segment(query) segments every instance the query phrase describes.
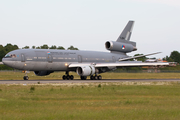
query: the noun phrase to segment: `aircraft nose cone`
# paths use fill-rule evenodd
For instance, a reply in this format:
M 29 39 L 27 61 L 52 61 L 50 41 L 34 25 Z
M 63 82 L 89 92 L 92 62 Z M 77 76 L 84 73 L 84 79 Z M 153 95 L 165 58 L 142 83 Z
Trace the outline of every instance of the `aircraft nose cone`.
M 8 60 L 7 58 L 3 58 L 2 60 L 3 64 L 7 65 L 8 66 L 12 66 L 12 61 Z
M 5 59 L 3 57 L 2 62 L 4 65 L 5 63 Z

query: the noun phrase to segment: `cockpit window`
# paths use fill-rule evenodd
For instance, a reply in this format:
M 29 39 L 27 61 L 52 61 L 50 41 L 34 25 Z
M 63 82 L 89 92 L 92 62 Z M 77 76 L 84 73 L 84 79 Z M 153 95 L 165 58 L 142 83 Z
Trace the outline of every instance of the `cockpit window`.
M 14 54 L 8 54 L 4 57 L 7 58 L 16 58 L 16 55 Z

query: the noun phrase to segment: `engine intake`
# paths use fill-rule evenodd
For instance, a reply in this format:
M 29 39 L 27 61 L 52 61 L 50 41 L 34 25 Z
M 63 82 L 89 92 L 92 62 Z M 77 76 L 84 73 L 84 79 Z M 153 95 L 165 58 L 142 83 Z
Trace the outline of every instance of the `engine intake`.
M 45 76 L 50 74 L 54 72 L 55 71 L 34 71 L 35 75 L 40 76 Z
M 131 44 L 127 43 L 119 42 L 111 41 L 107 41 L 105 44 L 106 49 L 112 51 L 122 52 L 126 53 L 134 51 L 138 50 L 137 49 L 137 48 Z
M 95 74 L 95 67 L 93 66 L 81 66 L 83 67 L 78 67 L 77 70 L 76 70 L 78 75 L 81 76 L 89 76 Z

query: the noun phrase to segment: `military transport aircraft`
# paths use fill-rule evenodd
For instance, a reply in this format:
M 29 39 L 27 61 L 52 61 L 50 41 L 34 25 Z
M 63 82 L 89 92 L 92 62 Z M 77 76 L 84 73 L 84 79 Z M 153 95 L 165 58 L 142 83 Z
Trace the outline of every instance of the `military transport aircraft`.
M 43 76 L 48 75 L 54 72 L 55 71 L 65 71 L 66 75 L 63 75 L 62 78 L 63 80 L 67 79 L 68 80 L 73 80 L 75 76 L 69 74 L 70 71 L 77 72 L 77 73 L 80 77 L 82 80 L 86 80 L 88 75 L 93 80 L 102 79 L 102 76 L 98 74 L 113 70 L 119 67 L 144 66 L 168 66 L 169 64 L 170 63 L 166 63 L 158 62 L 148 63 L 140 61 L 129 61 L 129 60 L 150 55 L 156 54 L 158 53 L 155 53 L 144 55 L 137 56 L 133 57 L 127 56 L 126 52 L 127 53 L 130 52 L 135 51 L 137 50 L 136 46 L 136 42 L 129 41 L 132 33 L 132 29 L 134 24 L 134 21 L 129 21 L 117 40 L 115 41 L 107 41 L 105 44 L 106 49 L 110 51 L 110 52 L 85 51 L 77 50 L 63 50 L 41 49 L 20 49 L 12 51 L 5 55 L 5 56 L 2 60 L 3 64 L 4 64 L 13 68 L 25 71 L 32 71 L 38 76 Z M 29 79 L 26 72 L 25 72 L 25 76 L 23 77 L 24 81 Z

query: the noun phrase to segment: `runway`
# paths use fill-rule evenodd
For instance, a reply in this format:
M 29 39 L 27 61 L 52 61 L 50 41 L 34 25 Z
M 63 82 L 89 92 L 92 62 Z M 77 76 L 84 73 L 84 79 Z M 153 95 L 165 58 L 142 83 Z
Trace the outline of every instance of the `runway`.
M 59 84 L 63 83 L 61 84 L 66 83 L 108 83 L 113 82 L 111 83 L 116 82 L 158 82 L 162 81 L 167 82 L 175 82 L 179 81 L 180 83 L 180 79 L 110 79 L 112 80 L 108 79 L 103 79 L 105 80 L 0 80 L 0 84 L 38 84 L 38 82 L 41 84 L 58 84 L 59 82 Z

